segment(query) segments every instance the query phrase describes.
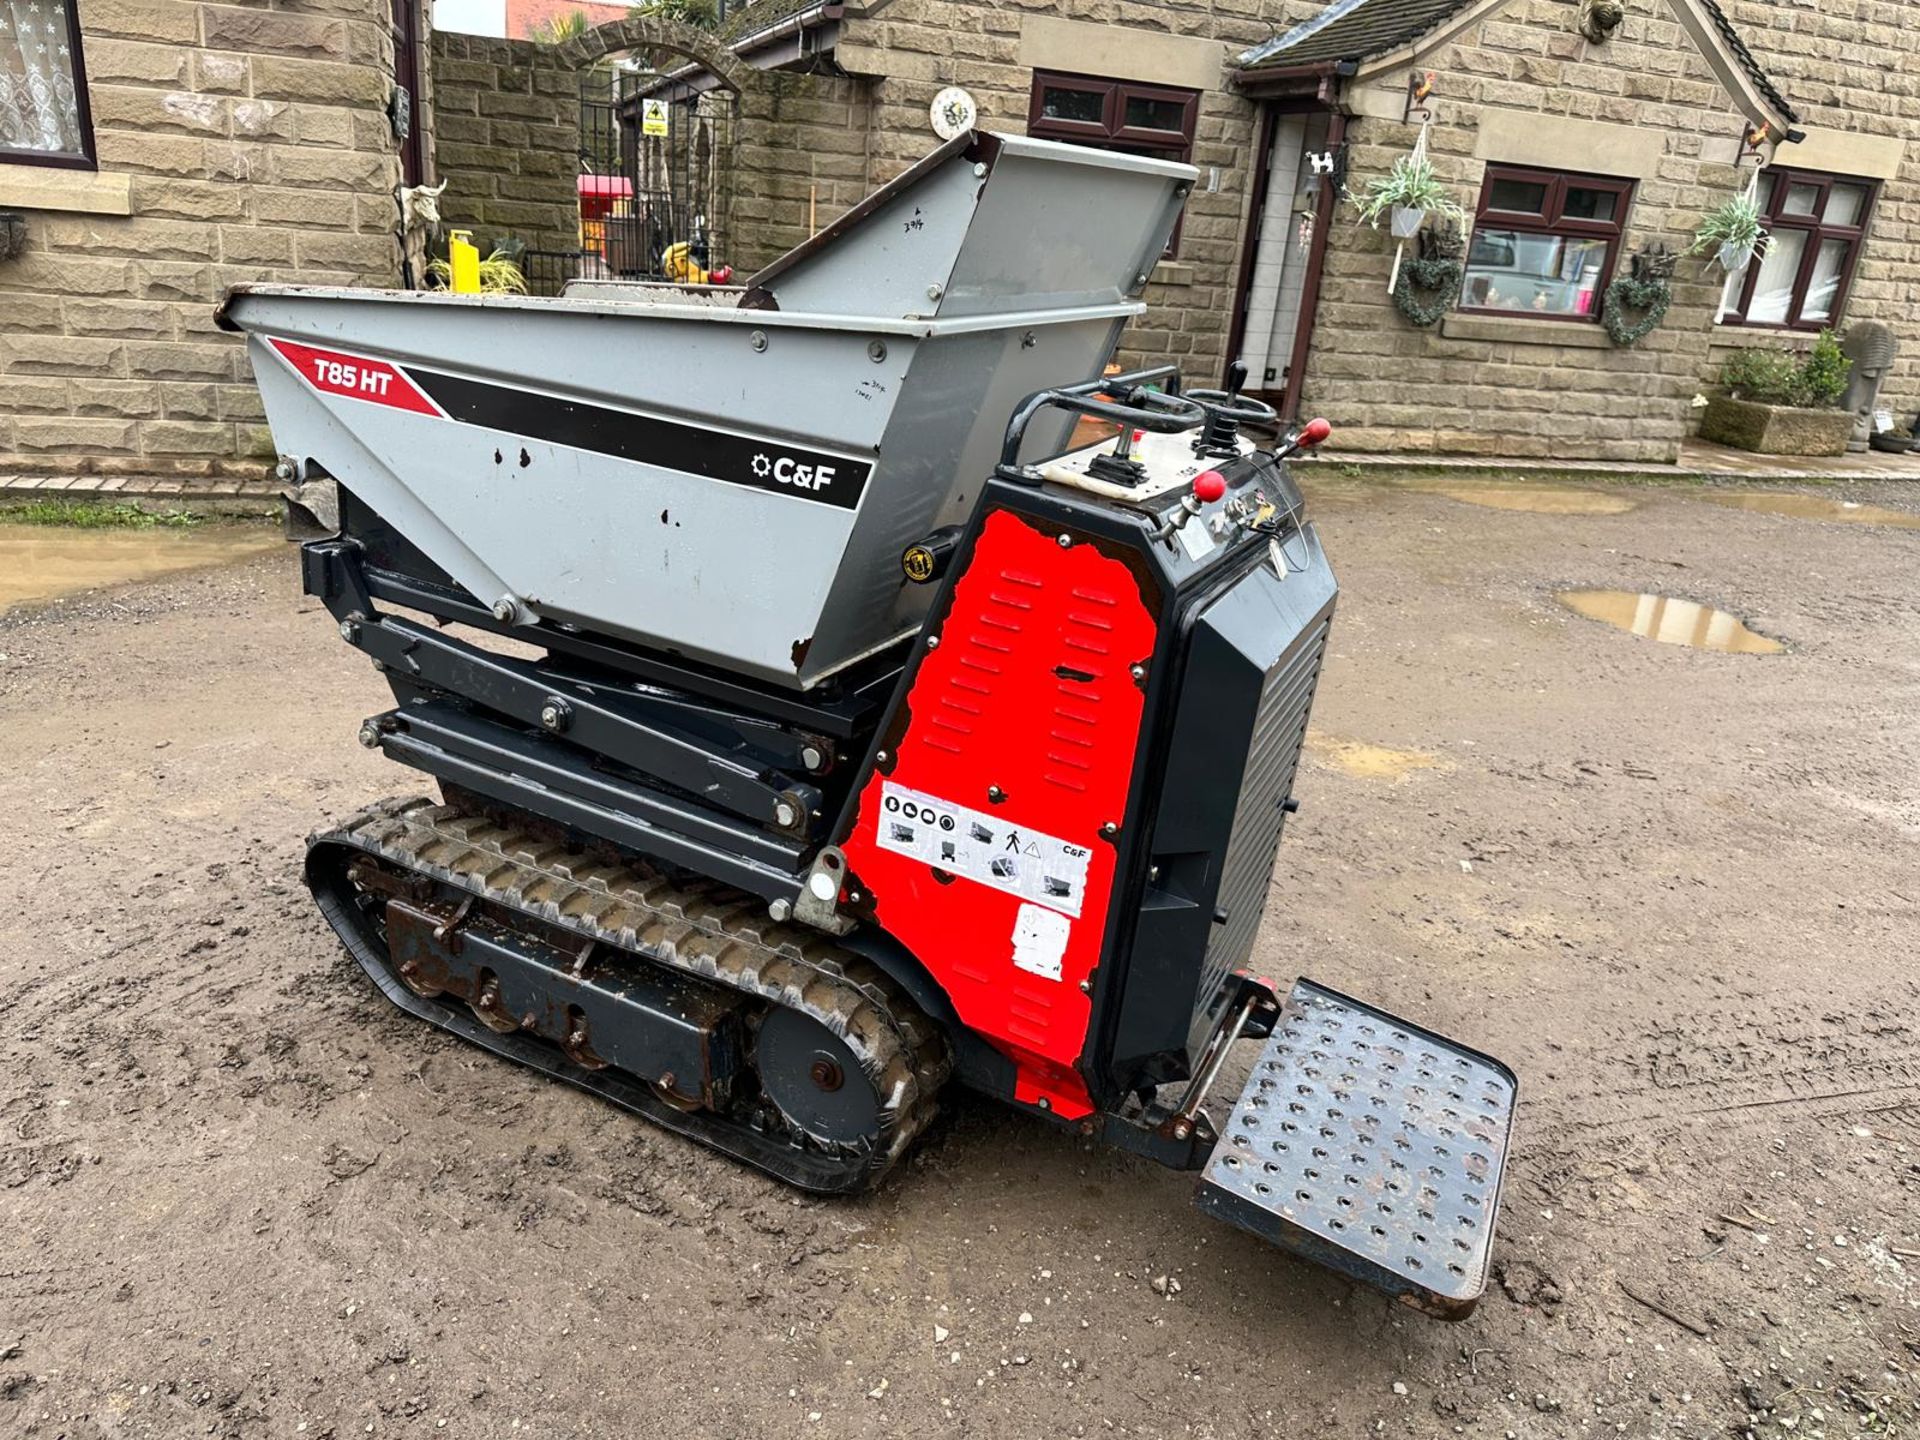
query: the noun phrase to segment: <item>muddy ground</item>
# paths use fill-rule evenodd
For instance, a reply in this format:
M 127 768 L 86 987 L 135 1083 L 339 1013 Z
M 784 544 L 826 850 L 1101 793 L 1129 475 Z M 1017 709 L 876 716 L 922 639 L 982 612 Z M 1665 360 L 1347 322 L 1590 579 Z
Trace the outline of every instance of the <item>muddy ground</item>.
M 311 908 L 298 879 L 303 835 L 412 779 L 353 743 L 386 692 L 298 587 L 290 551 L 0 617 L 0 1434 L 73 1437 L 850 1435 L 1158 1436 L 1914 1434 L 1920 1408 L 1920 533 L 1721 509 L 1684 490 L 1624 489 L 1590 515 L 1489 508 L 1323 476 L 1313 504 L 1345 588 L 1310 754 L 1258 948 L 1270 972 L 1314 975 L 1499 1054 L 1521 1074 L 1523 1098 L 1488 1299 L 1463 1325 L 1429 1322 L 1192 1211 L 1189 1178 L 1111 1154 L 962 1096 L 881 1195 L 859 1202 L 814 1202 L 403 1019 L 374 997 Z M 1649 641 L 1567 613 L 1550 596 L 1558 586 L 1646 588 L 1725 607 L 1787 645 L 1778 655 L 1719 655 Z M 1911 512 L 1920 497 L 1892 486 L 1847 493 Z

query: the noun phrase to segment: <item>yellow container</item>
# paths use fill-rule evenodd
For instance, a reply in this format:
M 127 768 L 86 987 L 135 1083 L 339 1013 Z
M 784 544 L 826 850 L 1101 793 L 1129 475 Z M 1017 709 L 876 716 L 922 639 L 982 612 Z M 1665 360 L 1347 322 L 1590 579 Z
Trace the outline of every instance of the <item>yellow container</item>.
M 450 288 L 454 293 L 475 294 L 481 292 L 479 251 L 471 241 L 471 232 L 466 230 L 451 231 L 449 242 Z

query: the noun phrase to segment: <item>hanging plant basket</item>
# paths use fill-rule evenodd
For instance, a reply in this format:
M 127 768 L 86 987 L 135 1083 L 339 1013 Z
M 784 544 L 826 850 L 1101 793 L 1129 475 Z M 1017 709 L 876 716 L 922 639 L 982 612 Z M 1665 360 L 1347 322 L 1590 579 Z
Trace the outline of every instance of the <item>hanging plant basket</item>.
M 1741 273 L 1756 255 L 1765 256 L 1772 240 L 1761 226 L 1757 190 L 1759 174 L 1757 168 L 1745 191 L 1729 199 L 1704 217 L 1696 232 L 1691 253 L 1710 253 L 1728 275 Z
M 1426 220 L 1426 209 L 1399 205 L 1395 205 L 1391 207 L 1390 220 L 1390 234 L 1397 239 L 1408 239 L 1419 233 Z

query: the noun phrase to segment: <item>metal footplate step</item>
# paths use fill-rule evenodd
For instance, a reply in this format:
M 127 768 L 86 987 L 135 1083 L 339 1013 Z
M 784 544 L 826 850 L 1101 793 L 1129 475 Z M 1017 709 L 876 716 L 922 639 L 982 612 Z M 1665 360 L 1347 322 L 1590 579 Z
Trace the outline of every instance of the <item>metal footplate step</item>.
M 1484 1289 L 1517 1091 L 1516 1076 L 1501 1062 L 1331 990 L 1302 979 L 1295 984 L 1204 1171 L 1196 1203 L 1205 1211 L 1444 1319 L 1461 1319 L 1471 1312 Z

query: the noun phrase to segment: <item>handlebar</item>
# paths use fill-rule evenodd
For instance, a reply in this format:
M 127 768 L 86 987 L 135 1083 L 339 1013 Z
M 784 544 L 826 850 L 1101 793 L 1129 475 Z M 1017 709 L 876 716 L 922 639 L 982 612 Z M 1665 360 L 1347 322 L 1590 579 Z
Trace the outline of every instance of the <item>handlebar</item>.
M 1009 421 L 996 473 L 1003 478 L 1026 482 L 1034 478 L 1018 465 L 1018 455 L 1028 426 L 1044 409 L 1055 408 L 1158 433 L 1176 433 L 1196 428 L 1207 421 L 1207 411 L 1198 403 L 1172 391 L 1153 391 L 1142 388 L 1153 381 L 1172 378 L 1177 385 L 1178 369 L 1171 365 L 1165 365 L 1037 392 L 1022 401 Z M 1103 393 L 1121 396 L 1122 400 L 1096 398 Z

